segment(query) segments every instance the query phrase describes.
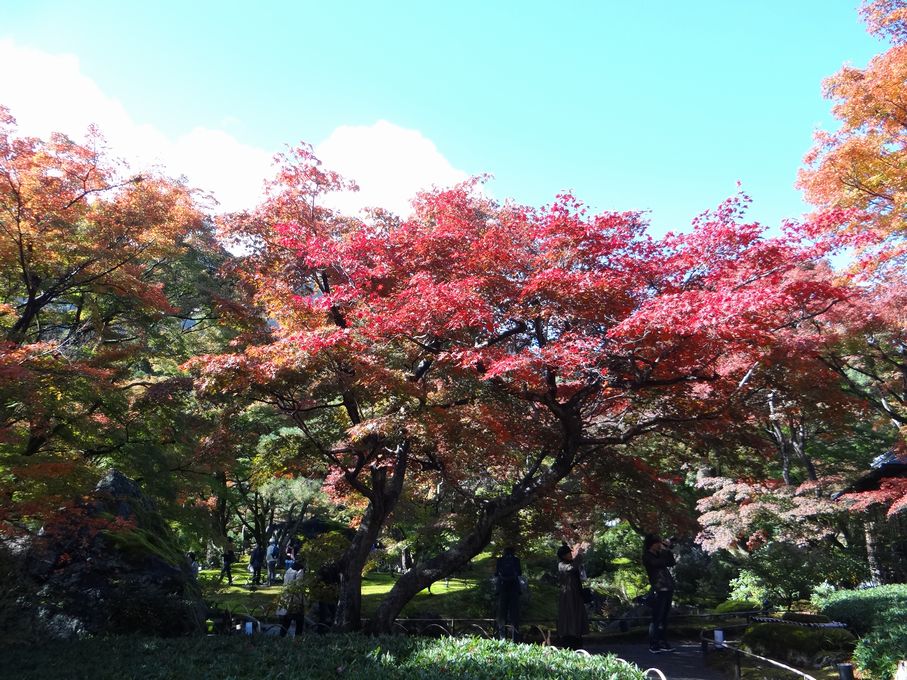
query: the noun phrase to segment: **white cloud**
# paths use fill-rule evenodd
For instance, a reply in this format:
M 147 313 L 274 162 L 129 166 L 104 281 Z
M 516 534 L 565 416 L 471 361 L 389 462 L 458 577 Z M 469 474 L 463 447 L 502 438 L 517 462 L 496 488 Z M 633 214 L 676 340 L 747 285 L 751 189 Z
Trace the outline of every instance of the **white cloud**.
M 107 139 L 114 154 L 124 158 L 137 170 L 150 165 L 162 165 L 170 175 L 186 175 L 192 185 L 211 192 L 220 203 L 219 210 L 224 211 L 253 207 L 260 196 L 263 181 L 271 174 L 273 152 L 242 143 L 229 133 L 215 127 L 197 127 L 172 139 L 149 123 L 136 121 L 118 100 L 106 93 L 88 76 L 81 71 L 77 56 L 47 53 L 0 38 L 0 63 L 15 67 L 0 69 L 0 104 L 7 106 L 18 120 L 20 133 L 42 136 L 58 130 L 80 140 L 90 124 L 96 124 Z M 454 169 L 433 144 L 418 131 L 405 129 L 382 120 L 370 126 L 340 126 L 315 150 L 326 166 L 357 182 L 361 190 L 357 194 L 332 197 L 332 206 L 353 212 L 363 207 L 380 206 L 402 214 L 408 212 L 408 201 L 419 189 L 455 183 L 467 177 L 464 172 Z
M 409 213 L 409 201 L 419 191 L 435 185 L 446 186 L 465 180 L 467 174 L 454 168 L 437 149 L 434 143 L 415 130 L 403 128 L 382 120 L 370 126 L 340 126 L 314 151 L 326 166 L 357 182 L 360 188 L 359 192 L 332 197 L 332 205 L 351 213 L 365 207 L 380 206 L 402 215 Z

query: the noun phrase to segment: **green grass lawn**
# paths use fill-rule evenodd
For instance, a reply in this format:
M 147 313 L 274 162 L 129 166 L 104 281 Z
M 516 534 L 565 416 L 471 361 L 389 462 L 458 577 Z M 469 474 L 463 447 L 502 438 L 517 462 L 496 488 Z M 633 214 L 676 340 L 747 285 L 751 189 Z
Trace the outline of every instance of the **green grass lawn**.
M 439 581 L 416 595 L 400 614 L 405 618 L 495 618 L 495 599 L 491 592 L 489 579 L 493 569 L 493 558 L 486 553 L 475 559 L 470 567 L 454 578 Z M 259 617 L 273 617 L 282 585 L 264 586 L 253 586 L 246 562 L 239 562 L 233 566 L 233 586 L 218 582 L 219 569 L 202 569 L 199 578 L 205 598 L 213 606 Z M 530 581 L 530 593 L 524 597 L 521 617 L 525 623 L 553 621 L 556 617 L 557 601 L 557 587 Z M 397 576 L 387 573 L 371 572 L 364 577 L 362 589 L 363 601 L 363 615 L 367 617 L 374 613 L 381 599 L 394 586 Z

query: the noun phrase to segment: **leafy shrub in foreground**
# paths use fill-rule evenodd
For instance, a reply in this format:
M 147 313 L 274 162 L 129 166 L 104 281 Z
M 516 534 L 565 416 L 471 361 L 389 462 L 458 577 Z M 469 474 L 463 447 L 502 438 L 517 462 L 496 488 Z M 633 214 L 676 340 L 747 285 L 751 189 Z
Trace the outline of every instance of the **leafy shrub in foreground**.
M 440 677 L 486 680 L 511 678 L 532 679 L 571 677 L 617 680 L 643 680 L 642 671 L 612 657 L 598 656 L 587 658 L 570 651 L 531 645 L 516 645 L 502 641 L 467 638 L 426 639 L 399 636 L 375 638 L 361 635 L 332 635 L 291 638 L 232 636 L 173 638 L 116 637 L 50 643 L 37 647 L 11 647 L 0 651 L 0 677 L 34 680 L 120 680 L 139 676 L 142 680 L 229 678 L 236 680 L 272 680 L 301 676 L 311 680 L 342 677 L 348 680 L 386 679 L 391 680 L 436 680 Z
M 741 640 L 743 644 L 755 653 L 794 664 L 800 664 L 817 667 L 833 662 L 849 659 L 857 640 L 849 631 L 839 628 L 812 628 L 776 623 L 758 623 L 747 628 Z
M 901 608 L 896 607 L 885 611 L 887 620 L 881 625 L 875 627 L 858 643 L 853 656 L 855 664 L 863 674 L 874 680 L 891 680 L 896 673 L 898 661 L 907 657 L 907 607 Z
M 890 584 L 862 590 L 845 590 L 833 592 L 822 598 L 816 598 L 821 612 L 834 620 L 843 622 L 859 635 L 864 635 L 874 628 L 895 621 L 886 613 L 892 609 L 907 609 L 907 584 Z

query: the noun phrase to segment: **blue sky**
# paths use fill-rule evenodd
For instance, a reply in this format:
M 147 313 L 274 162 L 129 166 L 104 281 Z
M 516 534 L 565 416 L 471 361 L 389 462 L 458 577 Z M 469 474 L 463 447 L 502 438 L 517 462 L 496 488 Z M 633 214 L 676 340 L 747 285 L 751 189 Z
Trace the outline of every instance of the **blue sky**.
M 252 200 L 229 184 L 263 172 L 261 162 L 287 143 L 308 140 L 371 189 L 369 198 L 413 188 L 421 180 L 442 182 L 485 171 L 496 176 L 489 189 L 496 196 L 538 205 L 567 188 L 598 210 L 649 209 L 655 230 L 684 229 L 691 217 L 735 192 L 738 179 L 754 199 L 753 216 L 771 226 L 806 209 L 792 184 L 816 126 L 833 127 L 829 102 L 821 98 L 821 80 L 848 62 L 861 66 L 886 47 L 865 33 L 852 0 L 712 0 L 616 2 L 312 2 L 260 3 L 0 0 L 0 32 L 6 76 L 0 75 L 0 102 L 10 105 L 25 131 L 82 126 L 93 110 L 117 150 L 143 137 L 151 148 L 170 150 L 158 159 L 215 190 L 229 208 Z M 356 164 L 356 153 L 379 155 Z

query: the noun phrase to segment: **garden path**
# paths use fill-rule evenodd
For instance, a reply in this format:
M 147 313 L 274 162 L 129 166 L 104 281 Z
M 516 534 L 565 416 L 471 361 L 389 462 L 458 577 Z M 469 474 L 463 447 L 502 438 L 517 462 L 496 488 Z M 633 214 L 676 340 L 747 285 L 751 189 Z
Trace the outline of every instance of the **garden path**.
M 668 680 L 727 680 L 726 676 L 718 670 L 707 666 L 699 643 L 689 642 L 685 643 L 674 643 L 676 652 L 655 654 L 649 652 L 647 643 L 590 644 L 585 647 L 591 654 L 612 654 L 637 665 L 644 670 L 654 667 L 662 671 Z

